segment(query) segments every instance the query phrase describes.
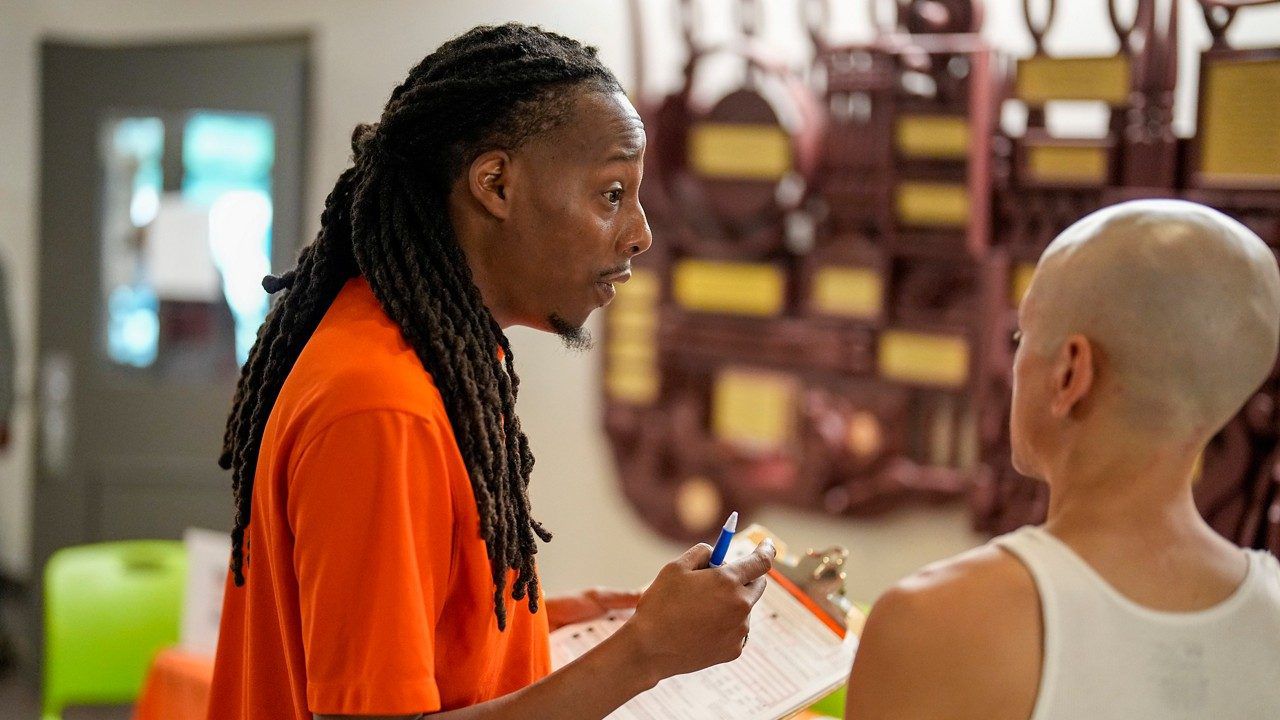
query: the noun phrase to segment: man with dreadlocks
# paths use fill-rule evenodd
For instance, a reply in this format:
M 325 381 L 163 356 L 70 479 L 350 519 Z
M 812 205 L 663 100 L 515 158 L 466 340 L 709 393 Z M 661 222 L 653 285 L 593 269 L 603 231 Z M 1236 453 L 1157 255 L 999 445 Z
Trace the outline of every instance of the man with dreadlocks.
M 232 552 L 209 714 L 210 720 L 349 717 L 600 718 L 663 678 L 736 658 L 746 640 L 748 612 L 761 595 L 774 552 L 767 544 L 739 562 L 708 569 L 709 547 L 699 544 L 666 566 L 639 599 L 635 614 L 617 634 L 559 672 L 549 673 L 548 629 L 638 599 L 625 594 L 589 593 L 539 608 L 541 597 L 533 555 L 550 534 L 532 518 L 526 490 L 533 458 L 514 408 L 519 384 L 504 327 L 520 324 L 558 333 L 573 347 L 590 344 L 582 323 L 628 278 L 630 259 L 648 248 L 652 240 L 638 198 L 645 138 L 639 117 L 594 49 L 537 28 L 512 24 L 472 29 L 425 58 L 394 91 L 377 125 L 359 127 L 353 138 L 354 159 L 326 200 L 318 236 L 301 254 L 296 268 L 263 284 L 279 296 L 243 369 L 227 428 L 221 464 L 232 471 L 235 506 Z

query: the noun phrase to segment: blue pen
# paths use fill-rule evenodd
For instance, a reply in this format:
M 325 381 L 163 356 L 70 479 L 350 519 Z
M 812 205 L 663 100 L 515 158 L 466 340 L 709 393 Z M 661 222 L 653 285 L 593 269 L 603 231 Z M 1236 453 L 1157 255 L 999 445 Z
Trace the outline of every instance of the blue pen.
M 728 550 L 731 541 L 736 531 L 738 514 L 735 510 L 729 516 L 721 531 L 713 550 L 709 563 L 710 567 L 718 567 L 722 565 Z

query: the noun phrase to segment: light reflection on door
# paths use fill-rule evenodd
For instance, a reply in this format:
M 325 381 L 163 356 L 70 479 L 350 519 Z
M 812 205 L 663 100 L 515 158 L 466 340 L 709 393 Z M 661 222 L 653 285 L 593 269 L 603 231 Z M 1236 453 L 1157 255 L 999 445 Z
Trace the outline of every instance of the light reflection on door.
M 177 116 L 143 114 L 107 119 L 101 132 L 103 171 L 102 255 L 106 319 L 105 355 L 115 365 L 150 369 L 167 378 L 232 374 L 245 359 L 268 309 L 268 299 L 259 282 L 270 271 L 272 211 L 271 177 L 275 156 L 274 127 L 269 119 L 257 115 L 196 110 Z M 166 147 L 181 152 L 180 163 L 165 162 Z M 181 178 L 164 179 L 164 168 L 180 168 Z M 165 132 L 181 132 L 180 142 L 166 141 Z

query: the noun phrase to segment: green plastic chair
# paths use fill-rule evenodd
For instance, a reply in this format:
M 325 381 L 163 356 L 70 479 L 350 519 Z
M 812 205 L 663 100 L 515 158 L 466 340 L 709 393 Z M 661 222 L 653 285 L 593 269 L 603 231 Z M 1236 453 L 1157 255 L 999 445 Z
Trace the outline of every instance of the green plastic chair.
M 45 568 L 45 650 L 43 704 L 43 720 L 61 720 L 63 709 L 69 705 L 98 705 L 127 704 L 136 700 L 149 665 L 159 650 L 178 642 L 187 567 L 186 553 L 182 542 L 144 540 L 106 543 L 65 548 L 53 554 Z

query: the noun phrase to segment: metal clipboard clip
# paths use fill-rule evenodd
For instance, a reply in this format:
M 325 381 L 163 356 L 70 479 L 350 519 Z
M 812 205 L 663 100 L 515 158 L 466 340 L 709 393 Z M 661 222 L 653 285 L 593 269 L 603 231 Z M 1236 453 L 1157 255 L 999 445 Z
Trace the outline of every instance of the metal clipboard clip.
M 849 555 L 848 549 L 835 545 L 820 550 L 808 549 L 802 554 L 790 552 L 785 542 L 765 527 L 754 523 L 739 534 L 748 538 L 751 548 L 767 537 L 773 540 L 777 553 L 774 569 L 808 596 L 827 615 L 850 634 L 859 635 L 866 618 L 862 612 L 847 595 L 846 588 L 847 577 L 845 568 Z

